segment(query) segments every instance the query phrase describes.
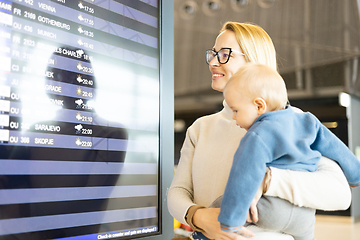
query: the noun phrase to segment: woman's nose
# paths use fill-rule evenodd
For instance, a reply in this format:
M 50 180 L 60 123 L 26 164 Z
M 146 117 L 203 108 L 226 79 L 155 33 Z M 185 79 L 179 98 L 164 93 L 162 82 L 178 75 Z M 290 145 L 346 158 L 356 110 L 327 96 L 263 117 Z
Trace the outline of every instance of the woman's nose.
M 220 64 L 218 61 L 217 56 L 215 56 L 209 63 L 210 66 L 219 66 Z

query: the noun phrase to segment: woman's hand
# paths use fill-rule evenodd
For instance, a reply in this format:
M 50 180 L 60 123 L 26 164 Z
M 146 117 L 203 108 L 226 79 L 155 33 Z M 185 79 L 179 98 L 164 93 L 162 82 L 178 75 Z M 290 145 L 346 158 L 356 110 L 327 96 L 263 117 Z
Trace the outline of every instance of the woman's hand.
M 235 233 L 231 233 L 227 232 L 221 230 L 220 224 L 217 220 L 218 216 L 220 212 L 220 208 L 201 208 L 196 211 L 193 217 L 193 222 L 195 226 L 204 230 L 203 234 L 207 237 L 211 239 L 222 240 L 244 240 L 249 239 L 254 236 L 253 232 L 244 227 L 239 230 L 238 233 L 249 236 L 250 237 L 246 237 Z

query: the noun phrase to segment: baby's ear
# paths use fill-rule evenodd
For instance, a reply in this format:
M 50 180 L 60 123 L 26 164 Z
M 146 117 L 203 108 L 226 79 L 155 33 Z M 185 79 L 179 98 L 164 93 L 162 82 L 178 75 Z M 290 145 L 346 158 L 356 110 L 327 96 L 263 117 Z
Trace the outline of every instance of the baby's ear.
M 258 115 L 260 115 L 264 114 L 267 110 L 267 105 L 265 100 L 261 98 L 255 98 L 253 101 L 253 102 L 257 109 L 258 113 Z

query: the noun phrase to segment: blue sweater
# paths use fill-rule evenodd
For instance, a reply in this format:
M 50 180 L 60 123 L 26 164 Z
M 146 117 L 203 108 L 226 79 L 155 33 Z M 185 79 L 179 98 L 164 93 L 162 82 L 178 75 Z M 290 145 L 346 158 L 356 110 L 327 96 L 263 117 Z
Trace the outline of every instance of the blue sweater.
M 350 185 L 354 186 L 360 184 L 360 162 L 344 143 L 340 140 L 318 120 L 315 116 L 310 113 L 297 113 L 289 106 L 287 109 L 265 113 L 258 118 L 242 139 L 234 157 L 233 163 L 221 205 L 221 210 L 218 219 L 221 224 L 222 231 L 235 232 L 241 226 L 245 224 L 250 205 L 257 191 L 261 184 L 265 174 L 267 166 L 277 167 L 276 168 L 307 171 L 316 171 L 318 162 L 321 156 L 325 156 L 336 161 L 342 169 Z

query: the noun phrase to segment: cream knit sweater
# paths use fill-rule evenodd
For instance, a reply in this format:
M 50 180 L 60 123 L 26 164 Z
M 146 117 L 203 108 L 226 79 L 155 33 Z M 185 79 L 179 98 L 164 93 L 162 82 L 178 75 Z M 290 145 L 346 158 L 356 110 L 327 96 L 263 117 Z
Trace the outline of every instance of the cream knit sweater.
M 218 197 L 223 194 L 231 166 L 234 154 L 245 132 L 245 130 L 238 127 L 232 119 L 232 111 L 224 101 L 224 107 L 220 112 L 199 118 L 188 128 L 185 140 L 181 150 L 181 157 L 172 183 L 168 193 L 168 205 L 171 215 L 180 222 L 185 223 L 185 216 L 189 207 L 196 204 L 207 207 Z M 295 171 L 283 170 L 271 168 L 272 177 L 270 186 L 266 194 L 269 196 L 277 196 L 288 200 L 296 205 L 303 206 L 325 210 L 335 210 L 346 209 L 349 207 L 351 199 L 351 193 L 345 177 L 336 163 L 323 157 L 319 163 L 319 171 L 312 173 Z

